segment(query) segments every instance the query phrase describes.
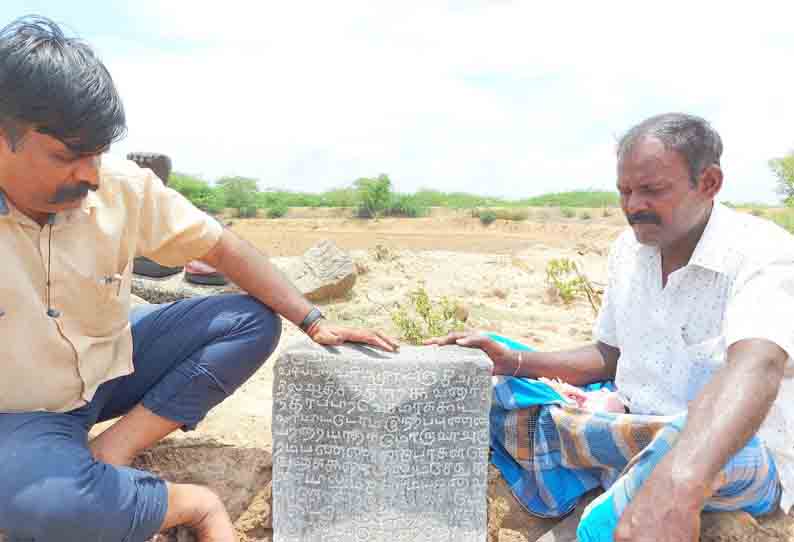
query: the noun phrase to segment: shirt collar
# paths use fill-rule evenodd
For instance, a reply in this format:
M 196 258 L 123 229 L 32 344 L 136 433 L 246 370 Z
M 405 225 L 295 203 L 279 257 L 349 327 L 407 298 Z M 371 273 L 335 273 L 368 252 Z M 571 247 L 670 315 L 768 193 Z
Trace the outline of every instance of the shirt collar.
M 708 269 L 717 273 L 724 273 L 726 268 L 726 257 L 730 250 L 730 235 L 726 234 L 725 225 L 726 213 L 732 212 L 720 203 L 714 202 L 708 222 L 700 238 L 690 259 L 689 264 Z

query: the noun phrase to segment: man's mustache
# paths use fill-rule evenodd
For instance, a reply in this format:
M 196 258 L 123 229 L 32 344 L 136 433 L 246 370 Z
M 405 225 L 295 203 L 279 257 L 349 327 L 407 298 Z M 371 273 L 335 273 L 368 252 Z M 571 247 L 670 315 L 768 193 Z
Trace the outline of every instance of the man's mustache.
M 58 188 L 55 194 L 49 203 L 52 204 L 61 204 L 80 200 L 85 198 L 89 191 L 96 191 L 99 187 L 85 181 L 82 181 L 74 185 L 65 185 Z
M 627 219 L 630 225 L 641 224 L 650 224 L 661 225 L 661 220 L 659 216 L 654 213 L 648 212 L 640 212 L 632 215 L 627 215 Z

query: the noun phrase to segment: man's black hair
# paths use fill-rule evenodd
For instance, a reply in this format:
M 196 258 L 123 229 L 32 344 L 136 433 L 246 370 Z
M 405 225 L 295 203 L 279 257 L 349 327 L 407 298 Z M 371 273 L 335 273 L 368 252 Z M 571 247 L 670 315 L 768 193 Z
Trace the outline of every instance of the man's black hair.
M 685 158 L 689 167 L 691 186 L 696 187 L 701 174 L 709 165 L 719 165 L 723 147 L 721 139 L 719 135 L 706 120 L 696 116 L 680 113 L 668 113 L 649 118 L 629 130 L 620 140 L 618 144 L 617 154 L 619 162 L 629 152 L 638 141 L 648 136 L 656 138 L 662 142 L 666 149 L 678 152 Z
M 25 16 L 14 21 L 0 31 L 0 126 L 12 149 L 16 148 L 22 136 L 29 128 L 60 140 L 72 151 L 80 155 L 98 153 L 126 135 L 126 123 L 123 105 L 108 71 L 90 47 L 79 39 L 67 37 L 55 22 L 40 16 Z

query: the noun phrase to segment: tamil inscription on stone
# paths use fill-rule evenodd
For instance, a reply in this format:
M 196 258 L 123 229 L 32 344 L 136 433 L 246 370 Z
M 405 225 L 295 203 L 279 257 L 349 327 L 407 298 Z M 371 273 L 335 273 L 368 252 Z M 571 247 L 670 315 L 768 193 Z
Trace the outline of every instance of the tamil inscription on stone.
M 453 346 L 403 347 L 397 355 L 365 347 L 347 345 L 336 348 L 323 348 L 310 342 L 289 347 L 275 365 L 273 421 L 274 460 L 273 485 L 274 542 L 482 542 L 487 537 L 486 498 L 492 363 L 482 351 Z

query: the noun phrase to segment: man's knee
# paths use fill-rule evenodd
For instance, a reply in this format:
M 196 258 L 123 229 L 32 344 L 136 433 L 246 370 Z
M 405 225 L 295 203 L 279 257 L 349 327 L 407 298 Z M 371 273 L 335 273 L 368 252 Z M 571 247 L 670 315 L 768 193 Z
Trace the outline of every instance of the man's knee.
M 280 317 L 269 307 L 249 295 L 235 295 L 233 300 L 234 310 L 243 320 L 240 332 L 245 334 L 246 347 L 251 352 L 245 357 L 259 368 L 275 350 L 282 332 L 282 323 Z
M 280 318 L 273 310 L 249 295 L 224 295 L 221 317 L 229 326 L 223 335 L 218 337 L 216 341 L 208 347 L 213 353 L 205 357 L 203 369 L 211 375 L 227 394 L 231 393 L 252 376 L 267 360 L 275 350 L 281 335 L 282 327 Z

